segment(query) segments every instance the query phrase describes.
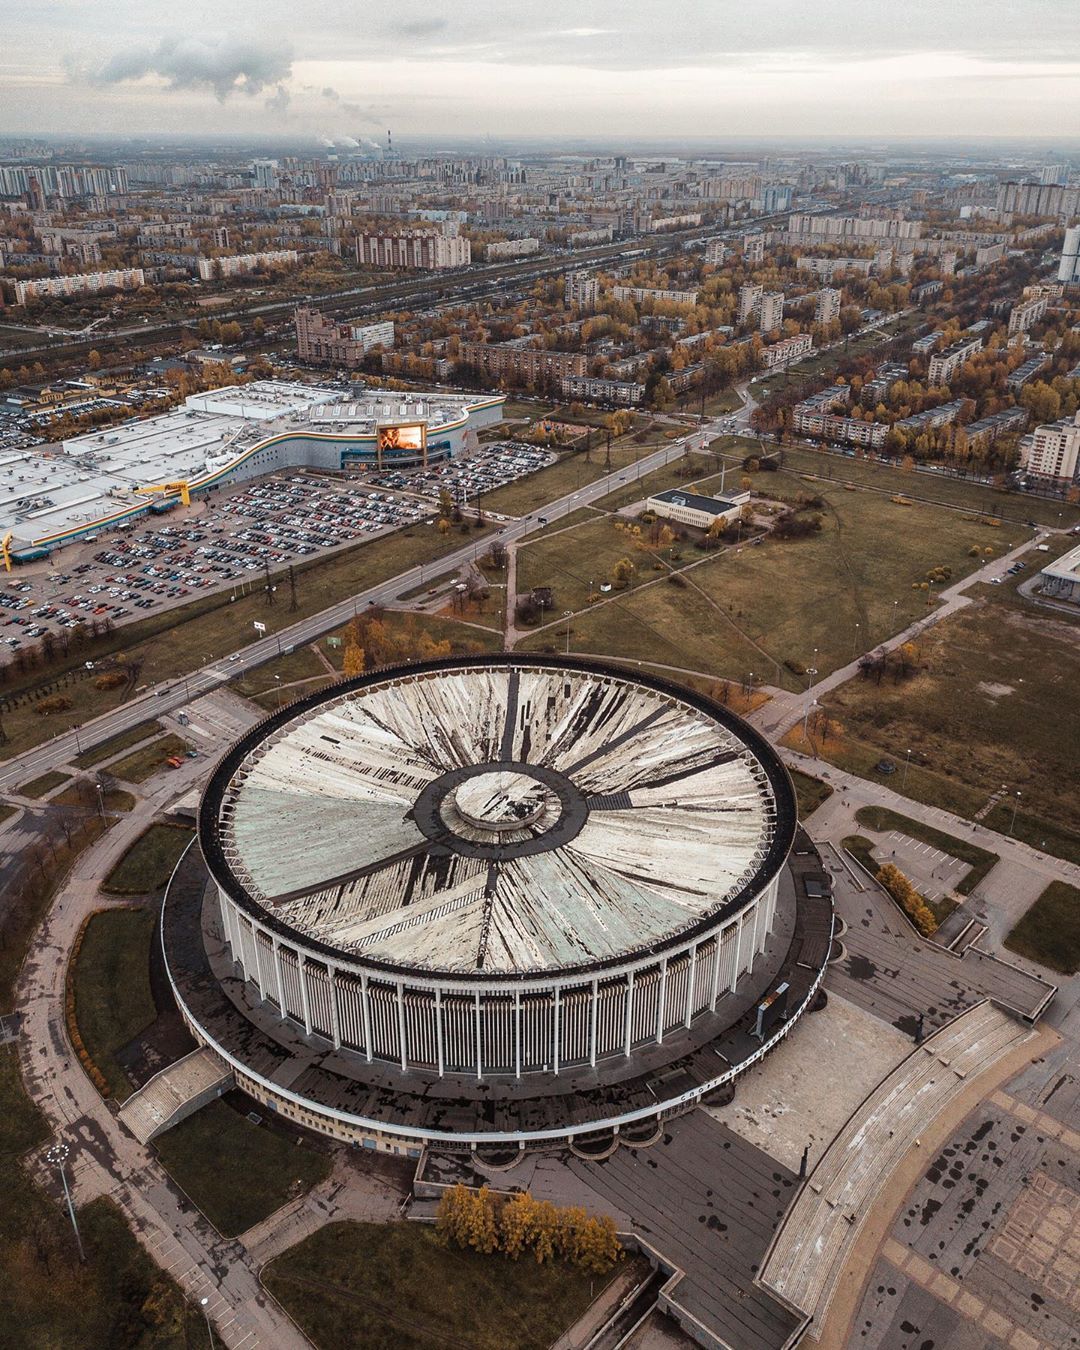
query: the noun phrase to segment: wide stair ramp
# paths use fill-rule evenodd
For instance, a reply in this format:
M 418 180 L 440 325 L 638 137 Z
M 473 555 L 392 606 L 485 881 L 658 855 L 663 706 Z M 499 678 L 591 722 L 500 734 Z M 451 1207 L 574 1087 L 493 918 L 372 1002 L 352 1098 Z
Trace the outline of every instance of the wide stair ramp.
M 806 1180 L 775 1235 L 763 1263 L 758 1283 L 810 1317 L 812 1326 L 822 1324 L 839 1277 L 846 1266 L 874 1200 L 905 1155 L 934 1120 L 968 1084 L 1033 1033 L 1021 1023 L 986 1000 L 970 1008 L 926 1040 L 868 1095 L 842 1128 Z
M 138 1141 L 144 1144 L 196 1112 L 200 1108 L 232 1087 L 234 1081 L 232 1070 L 210 1049 L 202 1047 L 162 1070 L 123 1103 L 118 1118 Z

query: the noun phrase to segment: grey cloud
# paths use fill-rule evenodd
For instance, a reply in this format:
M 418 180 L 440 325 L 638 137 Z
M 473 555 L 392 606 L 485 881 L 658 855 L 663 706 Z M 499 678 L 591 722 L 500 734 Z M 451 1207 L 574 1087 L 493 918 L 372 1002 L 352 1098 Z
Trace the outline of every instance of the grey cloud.
M 237 37 L 205 38 L 165 37 L 154 46 L 133 46 L 119 51 L 98 67 L 81 67 L 78 72 L 93 83 L 111 85 L 155 75 L 163 77 L 173 89 L 211 89 L 222 102 L 232 93 L 241 92 L 251 96 L 276 86 L 275 100 L 284 94 L 281 82 L 289 78 L 292 67 L 292 51 L 284 45 Z M 69 74 L 74 70 L 68 63 Z
M 418 18 L 418 19 L 401 22 L 395 25 L 394 31 L 408 37 L 424 37 L 446 30 L 449 25 L 447 20 L 436 18 Z

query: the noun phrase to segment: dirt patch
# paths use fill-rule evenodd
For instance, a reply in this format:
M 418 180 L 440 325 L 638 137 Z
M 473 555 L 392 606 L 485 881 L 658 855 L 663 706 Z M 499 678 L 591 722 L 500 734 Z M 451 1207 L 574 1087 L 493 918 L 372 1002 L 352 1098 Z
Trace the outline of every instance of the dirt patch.
M 1010 694 L 1015 692 L 1015 687 L 1010 685 L 990 682 L 979 682 L 976 687 L 978 691 L 994 699 Z

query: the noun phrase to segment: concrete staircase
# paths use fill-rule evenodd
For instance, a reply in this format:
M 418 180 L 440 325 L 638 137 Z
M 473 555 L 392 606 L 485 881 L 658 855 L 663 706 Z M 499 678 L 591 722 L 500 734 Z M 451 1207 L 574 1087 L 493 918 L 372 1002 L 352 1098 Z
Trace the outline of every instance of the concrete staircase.
M 186 1118 L 233 1086 L 233 1073 L 213 1051 L 203 1046 L 162 1070 L 123 1103 L 118 1114 L 119 1120 L 140 1143 L 144 1144 Z
M 860 1229 L 878 1193 L 925 1129 L 964 1088 L 969 1079 L 977 1076 L 1034 1033 L 986 1000 L 970 1008 L 925 1041 L 873 1090 L 842 1128 L 810 1174 L 777 1231 L 762 1266 L 759 1283 L 821 1325 L 838 1280 L 858 1240 Z

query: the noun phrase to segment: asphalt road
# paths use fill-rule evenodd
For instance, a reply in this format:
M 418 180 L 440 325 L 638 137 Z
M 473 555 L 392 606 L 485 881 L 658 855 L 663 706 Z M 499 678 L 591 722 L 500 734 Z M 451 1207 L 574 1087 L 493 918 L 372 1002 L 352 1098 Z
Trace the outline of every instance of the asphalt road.
M 251 642 L 230 657 L 214 661 L 187 676 L 159 685 L 115 710 L 9 760 L 0 767 L 0 789 L 8 789 L 70 761 L 73 756 L 144 721 L 184 706 L 200 695 L 269 660 L 286 649 L 307 643 L 346 623 L 359 610 L 371 605 L 385 605 L 432 577 L 451 571 L 472 560 L 477 544 L 472 541 L 445 557 L 410 569 L 273 634 Z M 507 523 L 500 534 L 507 542 L 517 540 L 553 521 L 610 493 L 618 483 L 631 480 L 665 465 L 683 454 L 688 440 L 696 442 L 702 432 L 697 428 L 640 460 L 633 471 L 614 472 L 573 493 L 563 495 L 532 514 Z M 707 434 L 716 435 L 726 419 L 719 418 L 706 425 Z M 741 426 L 748 414 L 746 405 L 735 418 Z

